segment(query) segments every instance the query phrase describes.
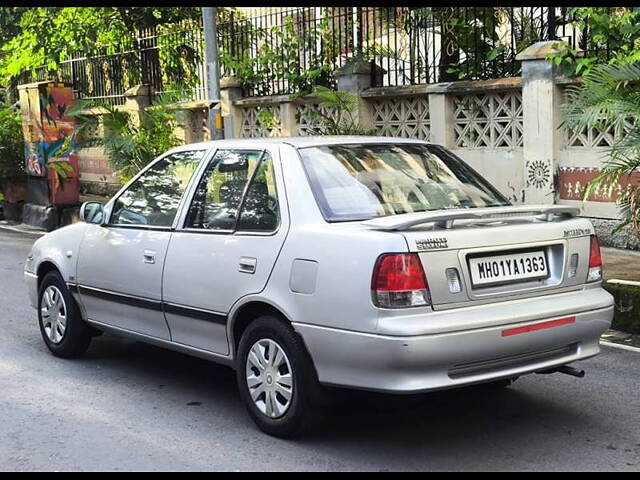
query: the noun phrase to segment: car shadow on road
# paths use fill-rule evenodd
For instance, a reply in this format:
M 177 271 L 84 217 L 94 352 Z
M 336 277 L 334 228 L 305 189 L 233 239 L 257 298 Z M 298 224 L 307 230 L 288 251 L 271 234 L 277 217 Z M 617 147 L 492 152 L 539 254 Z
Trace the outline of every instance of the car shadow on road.
M 512 445 L 513 437 L 534 438 L 539 442 L 551 431 L 564 432 L 585 427 L 585 415 L 555 398 L 547 398 L 542 390 L 538 392 L 530 383 L 534 381 L 525 377 L 509 387 L 500 389 L 483 386 L 474 386 L 410 396 L 383 395 L 366 392 L 350 392 L 345 399 L 325 413 L 323 420 L 294 442 L 301 446 L 328 448 L 333 451 L 343 446 L 361 443 L 390 454 L 408 455 L 412 452 L 423 454 L 425 450 L 445 451 L 451 449 L 474 450 L 489 442 L 499 447 Z M 126 375 L 139 382 L 158 385 L 176 390 L 193 405 L 201 406 L 197 415 L 226 415 L 243 422 L 242 427 L 255 429 L 256 435 L 262 435 L 253 425 L 246 414 L 237 391 L 234 372 L 227 367 L 154 346 L 106 334 L 95 340 L 83 361 L 100 364 L 103 373 L 119 376 Z

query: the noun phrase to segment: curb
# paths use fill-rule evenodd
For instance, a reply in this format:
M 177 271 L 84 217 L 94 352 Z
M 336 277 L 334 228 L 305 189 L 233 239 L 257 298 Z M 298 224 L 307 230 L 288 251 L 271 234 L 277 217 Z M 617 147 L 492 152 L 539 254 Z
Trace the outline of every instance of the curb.
M 633 352 L 640 353 L 640 348 L 626 345 L 623 345 L 605 340 L 600 339 L 600 344 L 605 346 Z
M 606 281 L 606 283 L 616 284 L 633 286 L 638 287 L 640 287 L 640 282 L 636 281 L 625 280 L 619 279 L 611 279 Z
M 4 230 L 13 232 L 18 233 L 29 235 L 41 237 L 47 234 L 47 232 L 43 232 L 35 230 L 29 230 L 9 225 L 4 225 L 0 224 L 0 230 Z

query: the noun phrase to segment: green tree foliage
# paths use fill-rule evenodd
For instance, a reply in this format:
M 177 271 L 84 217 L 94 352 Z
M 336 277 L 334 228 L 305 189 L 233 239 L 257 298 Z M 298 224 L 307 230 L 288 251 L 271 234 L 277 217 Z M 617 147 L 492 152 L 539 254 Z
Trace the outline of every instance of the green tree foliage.
M 640 62 L 640 7 L 576 7 L 569 10 L 569 14 L 574 16 L 573 28 L 580 32 L 582 37 L 579 45 L 573 48 L 565 43 L 557 43 L 559 52 L 549 56 L 548 60 L 556 64 L 561 72 L 568 76 L 584 74 L 593 67 L 601 63 Z
M 19 24 L 22 15 L 29 7 L 0 7 L 0 45 L 4 45 L 8 41 L 19 34 L 20 30 Z
M 0 7 L 0 37 L 4 40 L 0 55 L 0 75 L 7 79 L 26 71 L 31 71 L 44 65 L 50 73 L 57 73 L 60 62 L 69 58 L 72 52 L 80 52 L 88 56 L 100 53 L 113 53 L 118 50 L 133 47 L 135 40 L 141 29 L 176 23 L 186 20 L 199 19 L 200 9 L 196 7 L 40 7 L 19 9 L 15 7 Z
M 0 183 L 7 180 L 14 180 L 19 178 L 25 176 L 24 139 L 21 124 L 21 119 L 20 114 L 11 110 L 7 104 L 0 103 Z
M 587 128 L 601 130 L 610 129 L 619 131 L 609 151 L 609 156 L 598 176 L 588 184 L 584 194 L 585 201 L 595 188 L 604 188 L 610 195 L 622 180 L 627 180 L 640 166 L 640 125 L 637 120 L 640 116 L 640 62 L 628 63 L 619 61 L 613 64 L 601 64 L 591 67 L 582 77 L 581 86 L 568 87 L 567 102 L 563 104 L 564 122 L 569 128 L 577 131 Z M 637 234 L 640 226 L 640 187 L 636 186 L 624 191 L 618 202 L 622 210 L 623 217 L 619 228 L 630 225 Z

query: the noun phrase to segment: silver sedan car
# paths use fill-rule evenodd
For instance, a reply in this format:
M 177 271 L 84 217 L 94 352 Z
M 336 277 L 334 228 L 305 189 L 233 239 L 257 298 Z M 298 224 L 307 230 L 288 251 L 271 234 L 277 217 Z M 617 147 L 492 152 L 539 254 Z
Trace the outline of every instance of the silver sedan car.
M 610 326 L 614 300 L 603 288 L 600 249 L 592 224 L 573 207 L 557 205 L 512 206 L 495 188 L 459 158 L 440 146 L 409 139 L 370 137 L 305 137 L 285 139 L 228 140 L 188 145 L 168 151 L 143 170 L 106 204 L 84 203 L 80 222 L 48 234 L 36 242 L 26 262 L 25 277 L 44 341 L 56 357 L 81 356 L 95 336 L 106 330 L 227 365 L 236 370 L 240 394 L 252 418 L 263 431 L 283 438 L 300 432 L 335 387 L 404 394 L 486 383 L 504 386 L 525 373 L 581 373 L 567 364 L 599 354 L 599 336 Z

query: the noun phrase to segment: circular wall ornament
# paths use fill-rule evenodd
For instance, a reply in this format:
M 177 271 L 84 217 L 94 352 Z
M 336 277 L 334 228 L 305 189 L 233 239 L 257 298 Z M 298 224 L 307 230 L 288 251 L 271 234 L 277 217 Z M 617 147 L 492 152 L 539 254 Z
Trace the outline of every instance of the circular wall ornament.
M 529 185 L 534 186 L 539 189 L 541 189 L 547 185 L 550 181 L 551 177 L 551 170 L 548 162 L 538 160 L 531 162 L 527 162 L 527 178 Z

